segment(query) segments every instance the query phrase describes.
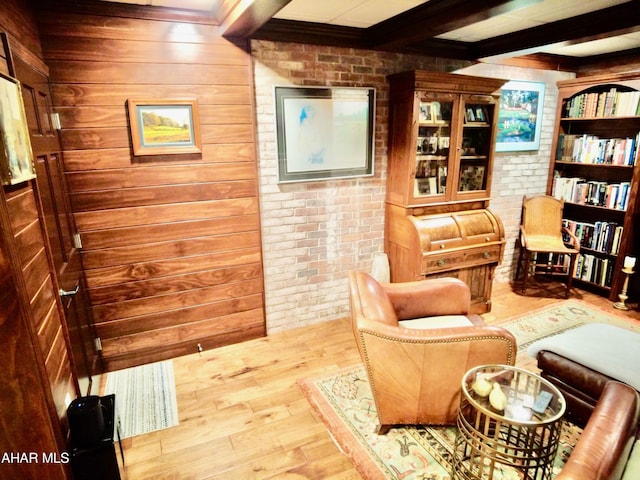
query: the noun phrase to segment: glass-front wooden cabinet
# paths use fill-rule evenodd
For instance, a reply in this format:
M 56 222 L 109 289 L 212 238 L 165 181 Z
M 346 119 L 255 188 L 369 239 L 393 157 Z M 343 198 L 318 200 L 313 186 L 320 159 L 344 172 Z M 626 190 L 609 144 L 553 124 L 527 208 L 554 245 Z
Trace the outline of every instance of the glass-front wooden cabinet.
M 414 206 L 459 203 L 489 198 L 499 97 L 496 92 L 505 81 L 487 78 L 485 83 L 478 82 L 479 77 L 421 72 L 408 72 L 390 76 L 391 91 L 390 98 L 391 118 L 389 144 L 390 167 L 387 200 L 397 205 Z
M 452 74 L 412 71 L 390 76 L 389 137 L 385 230 L 385 250 L 389 258 L 392 282 L 400 282 L 440 276 L 452 276 L 462 279 L 471 287 L 472 312 L 483 313 L 490 309 L 491 286 L 494 270 L 503 255 L 504 231 L 501 220 L 488 209 L 499 100 L 499 90 L 506 80 Z

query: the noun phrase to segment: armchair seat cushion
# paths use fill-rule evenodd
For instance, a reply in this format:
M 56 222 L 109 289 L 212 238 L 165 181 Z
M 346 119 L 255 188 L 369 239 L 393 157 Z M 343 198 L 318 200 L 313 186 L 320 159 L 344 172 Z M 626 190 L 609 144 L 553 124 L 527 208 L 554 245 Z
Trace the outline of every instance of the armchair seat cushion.
M 463 315 L 444 315 L 440 316 L 428 317 L 399 321 L 399 325 L 404 328 L 421 329 L 427 329 L 446 328 L 459 327 L 472 326 L 473 324 L 467 316 Z
M 527 249 L 538 252 L 565 252 L 575 251 L 574 249 L 566 247 L 561 237 L 554 237 L 547 235 L 528 235 L 526 239 L 526 245 L 524 245 Z

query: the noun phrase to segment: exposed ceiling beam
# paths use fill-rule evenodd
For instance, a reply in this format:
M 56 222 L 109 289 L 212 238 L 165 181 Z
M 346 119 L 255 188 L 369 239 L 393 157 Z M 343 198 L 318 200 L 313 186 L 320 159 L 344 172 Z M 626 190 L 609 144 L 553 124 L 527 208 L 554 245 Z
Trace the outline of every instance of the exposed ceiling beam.
M 640 70 L 640 48 L 635 48 L 616 52 L 603 54 L 580 58 L 583 60 L 575 71 L 582 72 L 590 72 L 606 70 L 609 71 L 629 71 Z
M 279 11 L 292 0 L 241 0 L 237 4 L 230 12 L 222 25 L 222 32 L 225 37 L 249 37 L 273 17 Z
M 366 44 L 364 34 L 364 29 L 353 27 L 341 26 L 319 23 L 288 20 L 274 18 L 270 20 L 251 37 L 255 39 L 297 43 L 304 43 L 318 45 L 325 45 L 343 47 L 366 48 Z
M 416 7 L 368 28 L 366 34 L 370 48 L 381 50 L 396 50 L 404 45 L 418 43 L 449 31 L 456 29 L 540 2 L 542 0 L 486 0 L 469 2 L 468 0 L 431 0 Z
M 533 54 L 525 55 L 515 57 L 493 58 L 482 61 L 487 63 L 512 66 L 535 69 L 575 72 L 579 68 L 582 63 L 582 58 L 564 56 L 542 53 L 537 53 Z
M 529 49 L 550 44 L 563 42 L 580 43 L 588 40 L 607 37 L 640 30 L 638 23 L 640 1 L 634 0 L 629 2 L 597 11 L 512 33 L 490 38 L 473 44 L 471 48 L 476 58 L 481 58 Z

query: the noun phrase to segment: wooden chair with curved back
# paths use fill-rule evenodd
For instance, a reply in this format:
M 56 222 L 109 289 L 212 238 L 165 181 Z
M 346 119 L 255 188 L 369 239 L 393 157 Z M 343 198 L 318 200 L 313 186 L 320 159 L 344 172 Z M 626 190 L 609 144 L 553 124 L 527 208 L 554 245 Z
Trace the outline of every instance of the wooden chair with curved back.
M 516 280 L 520 275 L 521 266 L 525 268 L 522 284 L 522 291 L 526 293 L 527 281 L 530 275 L 541 274 L 566 277 L 566 286 L 565 297 L 569 296 L 577 257 L 580 250 L 580 244 L 576 236 L 562 225 L 562 220 L 564 201 L 551 196 L 541 195 L 540 196 L 524 197 L 520 230 L 520 251 L 516 271 Z

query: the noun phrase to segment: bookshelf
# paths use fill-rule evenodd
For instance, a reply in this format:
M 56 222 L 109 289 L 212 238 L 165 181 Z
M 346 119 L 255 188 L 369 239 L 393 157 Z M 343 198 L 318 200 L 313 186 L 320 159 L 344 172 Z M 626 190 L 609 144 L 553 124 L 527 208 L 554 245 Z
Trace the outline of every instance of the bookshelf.
M 565 201 L 564 224 L 577 235 L 581 242 L 581 252 L 576 265 L 573 279 L 616 302 L 623 285 L 625 275 L 621 273 L 625 256 L 640 256 L 638 216 L 640 212 L 638 189 L 640 181 L 640 73 L 601 75 L 558 82 L 559 96 L 548 188 L 548 193 Z

